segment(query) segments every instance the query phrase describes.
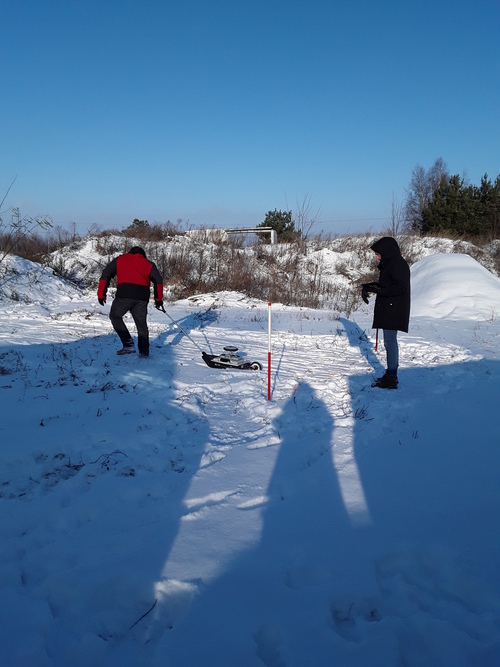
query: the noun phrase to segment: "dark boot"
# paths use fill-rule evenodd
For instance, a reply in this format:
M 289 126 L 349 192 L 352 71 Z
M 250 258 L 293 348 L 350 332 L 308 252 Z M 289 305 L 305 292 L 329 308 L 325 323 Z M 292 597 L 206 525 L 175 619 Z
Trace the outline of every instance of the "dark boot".
M 124 343 L 123 347 L 122 349 L 117 351 L 117 355 L 124 355 L 131 354 L 135 353 L 135 349 L 134 344 L 132 340 L 129 341 L 131 342 Z
M 397 389 L 398 385 L 398 380 L 397 376 L 393 376 L 386 373 L 381 377 L 375 380 L 371 387 L 375 387 L 385 389 Z

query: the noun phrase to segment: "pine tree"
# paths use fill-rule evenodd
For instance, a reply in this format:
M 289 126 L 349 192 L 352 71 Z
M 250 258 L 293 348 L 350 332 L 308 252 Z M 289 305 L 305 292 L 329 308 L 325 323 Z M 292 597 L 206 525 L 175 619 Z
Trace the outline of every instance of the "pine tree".
M 275 230 L 277 234 L 278 242 L 291 242 L 300 237 L 300 232 L 295 230 L 295 223 L 292 219 L 292 211 L 283 211 L 275 209 L 274 211 L 267 211 L 264 222 L 260 223 L 257 227 L 269 227 Z

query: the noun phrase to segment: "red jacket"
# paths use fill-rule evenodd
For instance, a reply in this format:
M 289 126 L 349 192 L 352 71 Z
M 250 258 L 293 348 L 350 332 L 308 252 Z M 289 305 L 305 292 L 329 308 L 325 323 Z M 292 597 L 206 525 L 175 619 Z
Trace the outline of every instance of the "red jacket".
M 119 256 L 111 261 L 103 270 L 98 287 L 98 298 L 105 299 L 107 290 L 110 282 L 115 276 L 117 286 L 116 297 L 125 299 L 130 298 L 144 301 L 148 301 L 150 297 L 150 283 L 153 282 L 154 298 L 155 302 L 163 300 L 163 280 L 155 264 L 147 259 L 143 253 L 133 248 L 131 252 Z

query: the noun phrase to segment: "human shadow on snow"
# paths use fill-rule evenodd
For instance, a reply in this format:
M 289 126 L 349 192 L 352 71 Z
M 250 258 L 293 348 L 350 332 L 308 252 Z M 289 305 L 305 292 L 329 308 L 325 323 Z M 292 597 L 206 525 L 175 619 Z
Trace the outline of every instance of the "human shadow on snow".
M 368 338 L 365 331 L 360 328 L 356 323 L 340 316 L 338 320 L 342 325 L 347 336 L 350 346 L 359 348 L 361 355 L 365 357 L 369 365 L 373 368 L 375 375 L 379 376 L 383 374 L 384 370 L 384 366 L 380 362 L 376 354 L 372 344 Z
M 9 372 L 1 389 L 3 405 L 11 398 L 13 412 L 19 412 L 16 402 L 27 405 L 22 425 L 13 420 L 3 423 L 3 435 L 16 441 L 15 457 L 23 459 L 23 468 L 11 478 L 14 463 L 4 449 L 1 502 L 15 508 L 22 501 L 21 522 L 11 530 L 24 531 L 18 541 L 20 554 L 15 564 L 5 559 L 5 567 L 15 567 L 22 573 L 24 600 L 17 599 L 15 612 L 24 618 L 25 627 L 39 627 L 50 658 L 40 654 L 40 664 L 68 664 L 68 646 L 72 655 L 71 664 L 141 665 L 148 648 L 135 660 L 136 647 L 151 644 L 172 624 L 172 608 L 164 605 L 164 568 L 185 512 L 184 499 L 210 437 L 207 423 L 195 398 L 186 395 L 180 400 L 174 386 L 176 363 L 170 347 L 148 361 L 133 355 L 117 358 L 115 334 L 70 343 L 29 346 L 22 349 L 0 348 L 2 364 Z M 40 525 L 29 518 L 42 502 L 45 519 Z M 181 590 L 176 597 L 177 607 L 190 599 L 190 589 Z M 18 655 L 19 644 L 13 632 L 12 656 Z M 1 647 L 7 665 L 10 647 Z
M 265 505 L 239 511 L 261 512 L 262 529 L 259 541 L 254 547 L 237 554 L 216 580 L 210 583 L 193 599 L 184 619 L 164 639 L 158 651 L 156 666 L 167 656 L 173 665 L 220 665 L 263 664 L 275 667 L 288 664 L 291 647 L 282 641 L 289 632 L 299 644 L 304 635 L 310 637 L 309 649 L 313 648 L 316 635 L 315 609 L 307 610 L 315 601 L 310 592 L 320 590 L 341 576 L 336 561 L 345 558 L 346 537 L 352 530 L 342 499 L 331 455 L 331 445 L 334 429 L 333 419 L 325 404 L 307 382 L 300 382 L 273 425 L 280 436 L 274 468 L 265 493 Z M 190 628 L 204 628 L 195 641 L 186 642 L 183 626 L 188 620 Z M 246 662 L 247 651 L 255 657 L 250 663 Z M 306 664 L 296 655 L 294 664 Z M 288 626 L 282 627 L 283 618 L 288 619 Z M 262 450 L 256 449 L 253 454 L 257 457 Z
M 406 530 L 408 539 L 417 540 L 418 530 L 427 534 L 428 526 L 423 522 L 417 526 L 411 519 L 424 507 L 435 506 L 435 512 L 452 512 L 463 500 L 465 514 L 475 503 L 482 490 L 486 493 L 492 488 L 478 484 L 478 475 L 486 474 L 494 463 L 491 457 L 497 449 L 494 445 L 497 429 L 495 417 L 500 397 L 500 363 L 486 359 L 407 369 L 403 364 L 398 373 L 399 385 L 397 390 L 382 390 L 371 386 L 372 378 L 384 371 L 371 342 L 356 324 L 342 320 L 351 345 L 358 347 L 374 373 L 349 375 L 352 414 L 354 418 L 353 440 L 355 457 L 373 526 L 394 526 L 397 539 L 404 540 L 401 529 Z M 451 534 L 456 531 L 455 524 L 445 523 L 439 529 L 442 537 L 450 531 L 450 539 L 462 545 L 462 537 Z M 394 466 L 382 468 L 378 463 L 379 459 L 386 460 L 389 451 L 389 461 L 394 460 Z M 401 512 L 408 512 L 409 522 L 401 521 Z M 404 354 L 405 341 L 403 335 L 399 347 Z M 461 497 L 456 498 L 456 489 L 462 489 Z M 484 530 L 482 519 L 477 529 Z M 386 358 L 382 343 L 381 355 Z M 403 502 L 407 498 L 411 499 L 410 504 Z M 478 414 L 483 422 L 478 425 Z
M 470 655 L 470 664 L 494 665 L 500 660 L 499 636 L 493 620 L 500 607 L 500 551 L 490 536 L 495 534 L 499 507 L 498 474 L 500 467 L 497 415 L 500 394 L 500 363 L 486 359 L 437 365 L 400 369 L 398 390 L 382 390 L 371 386 L 372 379 L 384 370 L 373 350 L 373 346 L 356 324 L 343 321 L 352 346 L 357 346 L 374 373 L 362 373 L 349 376 L 352 414 L 354 418 L 353 437 L 355 461 L 371 521 L 363 528 L 365 548 L 373 571 L 372 589 L 378 593 L 375 605 L 380 621 L 390 608 L 390 630 L 386 642 L 387 647 L 393 645 L 404 663 L 418 658 L 419 664 L 461 664 L 465 650 Z M 429 632 L 422 634 L 419 623 L 408 621 L 413 617 L 425 616 Z M 352 597 L 354 625 L 360 598 Z M 443 618 L 449 625 L 449 634 L 442 632 Z M 399 347 L 404 355 L 405 340 L 403 335 Z M 480 624 L 483 633 L 481 638 L 475 630 Z
M 155 343 L 163 345 L 153 384 L 137 358 L 114 358 L 115 336 L 61 345 L 32 346 L 19 398 L 31 408 L 19 436 L 18 455 L 28 459 L 30 473 L 43 479 L 58 454 L 83 457 L 84 466 L 51 488 L 37 489 L 47 517 L 58 517 L 47 542 L 45 532 L 30 524 L 23 536 L 19 566 L 26 591 L 25 618 L 29 622 L 33 595 L 49 603 L 42 627 L 54 664 L 64 664 L 68 643 L 85 658 L 86 649 L 108 666 L 162 665 L 200 667 L 210 665 L 331 665 L 336 658 L 340 664 L 403 664 L 433 664 L 432 637 L 439 633 L 444 619 L 453 629 L 450 646 L 440 647 L 441 664 L 453 664 L 462 637 L 477 664 L 494 665 L 497 636 L 489 618 L 493 615 L 491 591 L 481 595 L 471 583 L 471 573 L 481 569 L 495 594 L 500 594 L 498 549 L 492 553 L 490 536 L 496 529 L 498 498 L 491 495 L 500 461 L 492 439 L 497 431 L 499 363 L 485 360 L 400 371 L 400 387 L 396 392 L 371 388 L 371 372 L 349 376 L 353 423 L 352 442 L 355 463 L 367 507 L 367 523 L 353 523 L 340 484 L 344 463 L 334 457 L 338 430 L 328 406 L 307 382 L 299 383 L 272 426 L 281 438 L 263 506 L 242 510 L 261 513 L 262 529 L 258 543 L 236 555 L 212 583 L 166 580 L 165 568 L 185 510 L 184 500 L 210 437 L 207 422 L 187 394 L 182 403 L 174 390 L 175 360 L 161 333 Z M 342 321 L 352 346 L 357 346 L 376 376 L 384 370 L 369 341 L 356 323 Z M 45 374 L 57 367 L 60 384 L 41 395 Z M 453 612 L 446 616 L 446 603 L 459 612 L 455 626 Z M 421 508 L 432 508 L 432 516 L 424 521 Z M 422 616 L 432 636 L 421 632 Z M 476 424 L 479 404 L 485 423 Z M 385 653 L 372 653 L 383 645 Z
M 500 466 L 499 450 L 494 445 L 500 364 L 485 360 L 400 371 L 400 390 L 386 391 L 371 387 L 372 379 L 384 370 L 367 337 L 354 322 L 343 321 L 350 342 L 367 360 L 367 372 L 350 376 L 353 461 L 335 457 L 342 428 L 334 424 L 329 408 L 308 383 L 300 383 L 274 425 L 281 438 L 275 464 L 266 492 L 267 501 L 262 511 L 262 531 L 257 545 L 236 555 L 216 580 L 208 583 L 192 601 L 182 621 L 163 637 L 153 664 L 160 665 L 167 655 L 172 665 L 243 664 L 282 667 L 289 665 L 374 664 L 460 664 L 465 650 L 475 664 L 493 665 L 498 663 L 498 629 L 495 622 L 500 584 L 498 575 L 499 551 L 491 548 L 499 503 L 495 476 Z M 365 522 L 352 516 L 343 491 L 355 489 L 356 477 L 366 506 Z M 488 415 L 478 443 L 477 413 Z M 185 641 L 198 628 L 204 629 L 195 642 Z
M 167 344 L 169 337 L 174 336 L 169 344 L 175 346 L 182 342 L 194 330 L 199 330 L 203 331 L 206 327 L 217 321 L 218 316 L 216 311 L 210 309 L 203 312 L 196 312 L 176 320 L 165 314 L 165 321 L 166 330 L 158 335 L 156 340 L 156 344 L 161 347 Z M 207 346 L 211 349 L 210 342 L 205 333 L 204 336 Z M 195 345 L 190 340 L 188 344 Z

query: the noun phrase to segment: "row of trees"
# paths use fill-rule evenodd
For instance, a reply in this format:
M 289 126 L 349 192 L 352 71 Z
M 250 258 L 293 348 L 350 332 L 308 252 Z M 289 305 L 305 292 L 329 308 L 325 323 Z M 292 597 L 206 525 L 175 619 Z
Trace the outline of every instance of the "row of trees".
M 422 235 L 433 234 L 444 234 L 459 237 L 467 236 L 474 237 L 499 238 L 500 230 L 500 174 L 493 183 L 486 173 L 482 178 L 479 186 L 467 183 L 465 179 L 457 175 L 450 175 L 443 159 L 439 157 L 428 171 L 418 164 L 413 171 L 404 208 L 404 214 L 407 228 Z
M 438 234 L 460 237 L 466 236 L 473 237 L 500 238 L 500 173 L 493 183 L 486 173 L 478 186 L 470 184 L 458 175 L 450 175 L 446 163 L 439 157 L 427 171 L 420 164 L 414 168 L 404 204 L 392 203 L 392 227 L 387 231 L 397 234 L 404 229 L 421 235 Z M 269 227 L 276 230 L 279 243 L 306 243 L 319 219 L 320 211 L 312 211 L 310 195 L 306 195 L 297 205 L 295 213 L 290 210 L 268 210 L 264 219 L 257 227 Z M 147 240 L 163 240 L 179 232 L 180 220 L 175 226 L 169 221 L 163 225 L 153 224 L 136 218 L 121 234 Z M 261 240 L 268 243 L 270 239 L 262 233 Z
M 404 204 L 399 205 L 393 201 L 392 208 L 392 224 L 388 232 L 395 235 L 404 230 L 422 235 L 436 234 L 457 237 L 466 237 L 492 239 L 500 238 L 500 173 L 493 183 L 486 173 L 482 178 L 479 186 L 471 184 L 458 175 L 450 175 L 446 163 L 439 157 L 428 171 L 419 165 L 414 168 Z M 268 211 L 263 222 L 257 226 L 270 227 L 276 231 L 279 242 L 298 242 L 307 240 L 311 230 L 318 220 L 319 212 L 311 216 L 310 198 L 306 198 L 293 217 L 291 210 L 283 211 L 275 209 Z

